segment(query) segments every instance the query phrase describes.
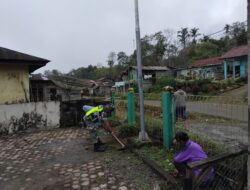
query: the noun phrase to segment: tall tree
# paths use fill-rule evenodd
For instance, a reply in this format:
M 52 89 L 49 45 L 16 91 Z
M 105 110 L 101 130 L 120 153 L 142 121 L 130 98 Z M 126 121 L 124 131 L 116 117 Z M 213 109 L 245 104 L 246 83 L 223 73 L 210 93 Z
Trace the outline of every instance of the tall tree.
M 229 34 L 230 26 L 229 24 L 226 24 L 224 28 L 226 35 L 228 35 Z
M 189 38 L 189 34 L 187 26 L 186 28 L 181 28 L 181 30 L 177 32 L 177 36 L 179 39 L 179 40 L 181 43 L 184 49 L 185 48 L 186 48 L 187 43 Z
M 196 38 L 200 35 L 202 35 L 198 33 L 198 31 L 199 29 L 194 27 L 194 29 L 193 27 L 190 31 L 190 35 L 192 38 L 192 43 L 195 44 L 197 43 Z
M 112 68 L 116 61 L 116 53 L 114 52 L 110 52 L 109 56 L 108 54 L 108 58 L 107 62 L 110 68 Z
M 117 55 L 118 66 L 119 65 L 125 67 L 129 65 L 129 58 L 126 54 L 125 52 L 119 52 Z
M 164 56 L 167 46 L 168 45 L 166 41 L 166 37 L 164 36 L 162 32 L 158 32 L 153 35 L 153 38 L 155 42 L 154 48 L 154 52 L 153 53 L 156 60 L 156 64 L 158 65 L 162 63 Z

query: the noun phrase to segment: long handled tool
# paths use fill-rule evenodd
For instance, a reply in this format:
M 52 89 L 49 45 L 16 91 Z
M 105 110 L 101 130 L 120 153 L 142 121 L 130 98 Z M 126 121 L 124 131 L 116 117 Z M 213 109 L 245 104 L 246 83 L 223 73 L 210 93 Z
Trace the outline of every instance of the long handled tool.
M 122 142 L 115 134 L 112 130 L 112 129 L 109 122 L 105 117 L 103 120 L 103 125 L 104 129 L 108 131 L 116 140 L 122 147 L 123 150 L 125 147 L 125 146 Z

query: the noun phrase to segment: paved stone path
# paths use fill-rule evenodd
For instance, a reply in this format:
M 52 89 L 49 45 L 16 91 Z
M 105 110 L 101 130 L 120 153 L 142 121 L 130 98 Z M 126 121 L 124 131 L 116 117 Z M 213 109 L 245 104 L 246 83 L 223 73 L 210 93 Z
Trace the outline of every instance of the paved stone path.
M 122 176 L 118 177 L 111 172 L 107 167 L 104 167 L 102 158 L 108 153 L 93 153 L 91 145 L 91 150 L 85 150 L 89 142 L 86 139 L 88 135 L 87 132 L 76 128 L 71 128 L 67 129 L 59 129 L 51 131 L 42 131 L 34 133 L 24 134 L 18 134 L 10 136 L 0 136 L 0 190 L 46 190 L 79 189 L 83 190 L 88 189 L 94 190 L 103 189 L 115 189 L 119 190 L 136 189 L 134 185 L 123 180 Z

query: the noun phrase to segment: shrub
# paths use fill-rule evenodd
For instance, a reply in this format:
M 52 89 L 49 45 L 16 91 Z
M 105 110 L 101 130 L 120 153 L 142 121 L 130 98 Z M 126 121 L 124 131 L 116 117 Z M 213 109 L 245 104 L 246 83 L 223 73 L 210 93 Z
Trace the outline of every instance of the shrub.
M 112 127 L 116 127 L 120 125 L 122 123 L 118 120 L 120 119 L 116 116 L 114 117 L 109 117 L 108 119 L 110 123 L 110 124 Z
M 132 136 L 138 135 L 139 129 L 135 124 L 133 125 L 125 124 L 119 127 L 119 136 L 123 138 L 127 137 L 131 137 Z
M 147 131 L 150 136 L 162 136 L 162 130 L 163 124 L 161 119 L 147 118 L 146 116 L 145 124 Z
M 201 84 L 201 89 L 203 93 L 208 93 L 209 91 L 209 89 L 208 86 L 209 88 L 208 84 L 203 84 L 202 86 Z
M 186 93 L 192 93 L 192 88 L 188 87 L 186 87 L 185 91 L 186 89 Z
M 231 79 L 227 79 L 226 82 L 227 86 L 231 86 L 235 83 L 233 79 L 229 78 Z
M 248 81 L 248 77 L 239 77 L 241 78 L 237 78 L 235 81 L 235 83 L 247 83 Z
M 194 85 L 192 88 L 192 93 L 195 95 L 199 94 L 198 93 L 199 91 L 200 93 L 201 89 L 198 85 Z
M 165 86 L 170 86 L 175 87 L 176 85 L 176 80 L 174 78 L 164 77 L 157 77 L 156 80 L 156 84 L 159 85 L 159 86 L 161 89 Z

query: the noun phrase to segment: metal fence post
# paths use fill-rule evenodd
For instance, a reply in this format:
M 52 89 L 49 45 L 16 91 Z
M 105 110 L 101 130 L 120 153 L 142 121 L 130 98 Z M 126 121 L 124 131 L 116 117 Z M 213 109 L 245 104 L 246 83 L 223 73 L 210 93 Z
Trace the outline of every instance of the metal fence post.
M 133 88 L 129 88 L 128 91 L 128 124 L 134 124 L 135 122 L 135 105 L 134 94 L 134 90 Z
M 170 149 L 173 138 L 174 129 L 173 115 L 173 98 L 172 87 L 166 86 L 168 87 L 164 87 L 164 91 L 162 95 L 162 102 L 163 120 L 163 146 L 168 149 Z
M 113 90 L 111 90 L 111 103 L 113 108 L 112 117 L 115 117 L 116 113 L 115 100 L 115 91 Z

